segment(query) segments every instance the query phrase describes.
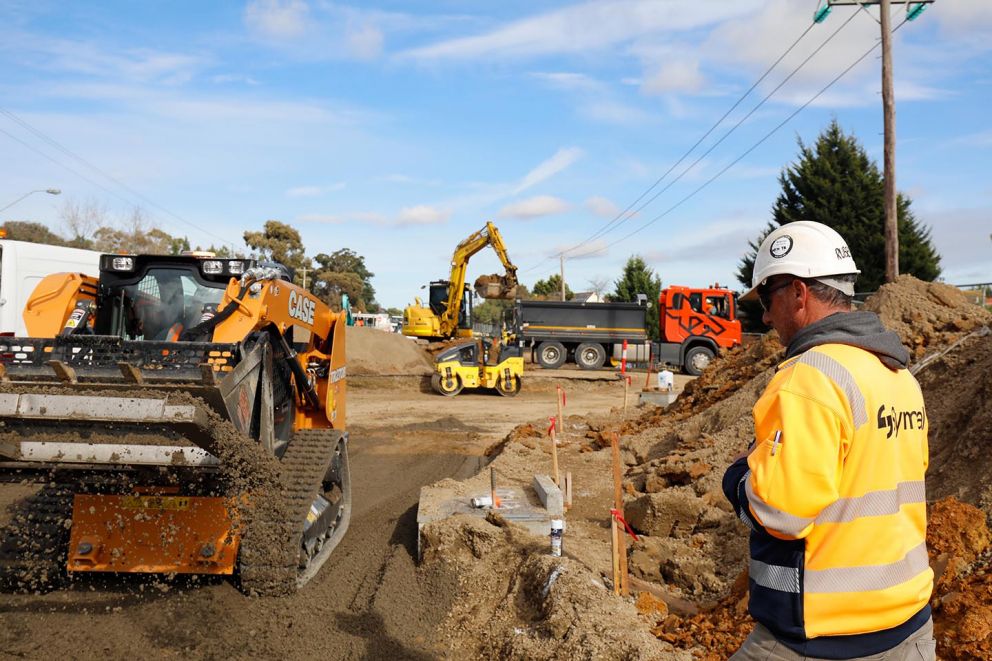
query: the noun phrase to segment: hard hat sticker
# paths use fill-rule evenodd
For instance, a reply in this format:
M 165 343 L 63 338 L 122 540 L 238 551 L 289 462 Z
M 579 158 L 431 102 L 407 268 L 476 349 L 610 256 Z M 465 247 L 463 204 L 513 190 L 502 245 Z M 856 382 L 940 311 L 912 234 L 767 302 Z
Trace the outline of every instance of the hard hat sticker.
M 772 257 L 777 258 L 783 257 L 789 253 L 793 246 L 793 241 L 791 237 L 787 235 L 784 235 L 772 242 L 769 250 Z

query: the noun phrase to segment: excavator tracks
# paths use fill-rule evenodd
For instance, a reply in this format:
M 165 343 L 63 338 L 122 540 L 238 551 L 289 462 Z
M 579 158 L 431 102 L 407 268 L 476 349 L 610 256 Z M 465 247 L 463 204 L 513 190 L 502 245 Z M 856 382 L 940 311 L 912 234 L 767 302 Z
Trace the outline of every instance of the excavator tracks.
M 279 493 L 272 495 L 268 501 L 255 504 L 248 514 L 249 521 L 241 544 L 239 566 L 241 587 L 247 594 L 274 595 L 291 593 L 314 576 L 346 531 L 350 517 L 350 478 L 347 459 L 347 437 L 341 431 L 329 430 L 303 430 L 295 432 L 280 462 Z M 304 532 L 318 496 L 332 495 L 335 499 L 333 518 L 309 553 L 304 545 Z

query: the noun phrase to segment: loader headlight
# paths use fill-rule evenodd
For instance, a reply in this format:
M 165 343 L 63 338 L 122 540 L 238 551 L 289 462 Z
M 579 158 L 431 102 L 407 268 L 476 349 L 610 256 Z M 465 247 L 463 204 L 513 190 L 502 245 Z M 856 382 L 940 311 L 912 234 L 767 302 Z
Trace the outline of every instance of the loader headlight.
M 130 271 L 134 270 L 134 259 L 131 257 L 113 257 L 111 261 L 111 269 L 117 271 Z
M 244 271 L 244 262 L 240 261 L 229 261 L 228 264 L 228 272 L 232 275 L 241 275 Z
M 204 274 L 213 275 L 220 275 L 223 271 L 223 262 L 216 260 L 207 260 L 202 262 L 201 267 Z

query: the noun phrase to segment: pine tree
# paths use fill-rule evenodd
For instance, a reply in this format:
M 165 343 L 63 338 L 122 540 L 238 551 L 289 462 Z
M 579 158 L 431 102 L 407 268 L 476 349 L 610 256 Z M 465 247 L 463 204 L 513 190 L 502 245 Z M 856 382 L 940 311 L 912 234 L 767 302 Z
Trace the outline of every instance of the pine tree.
M 779 176 L 782 191 L 774 204 L 772 220 L 759 237 L 750 243 L 750 251 L 739 263 L 737 278 L 749 289 L 757 249 L 762 239 L 776 227 L 798 220 L 817 221 L 832 227 L 844 237 L 861 272 L 856 287 L 859 292 L 876 291 L 885 281 L 884 204 L 884 182 L 882 174 L 854 136 L 845 134 L 835 119 L 810 148 L 799 139 L 800 155 L 798 162 L 786 168 Z M 899 271 L 930 282 L 940 275 L 940 257 L 932 243 L 929 229 L 919 223 L 912 212 L 910 198 L 900 194 L 898 198 Z
M 661 280 L 645 262 L 640 256 L 634 255 L 627 260 L 620 279 L 615 282 L 615 292 L 609 296 L 610 300 L 620 302 L 637 302 L 639 293 L 647 296 L 648 306 L 647 318 L 648 334 L 651 339 L 655 340 L 659 338 L 659 317 L 658 300 L 661 288 Z

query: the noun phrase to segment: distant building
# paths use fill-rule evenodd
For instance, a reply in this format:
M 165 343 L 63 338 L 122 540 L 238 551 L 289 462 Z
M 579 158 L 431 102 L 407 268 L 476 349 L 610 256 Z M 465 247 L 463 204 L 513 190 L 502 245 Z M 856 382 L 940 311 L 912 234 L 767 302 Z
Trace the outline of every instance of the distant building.
M 595 292 L 575 292 L 571 301 L 578 303 L 592 303 L 603 302 L 601 297 Z

